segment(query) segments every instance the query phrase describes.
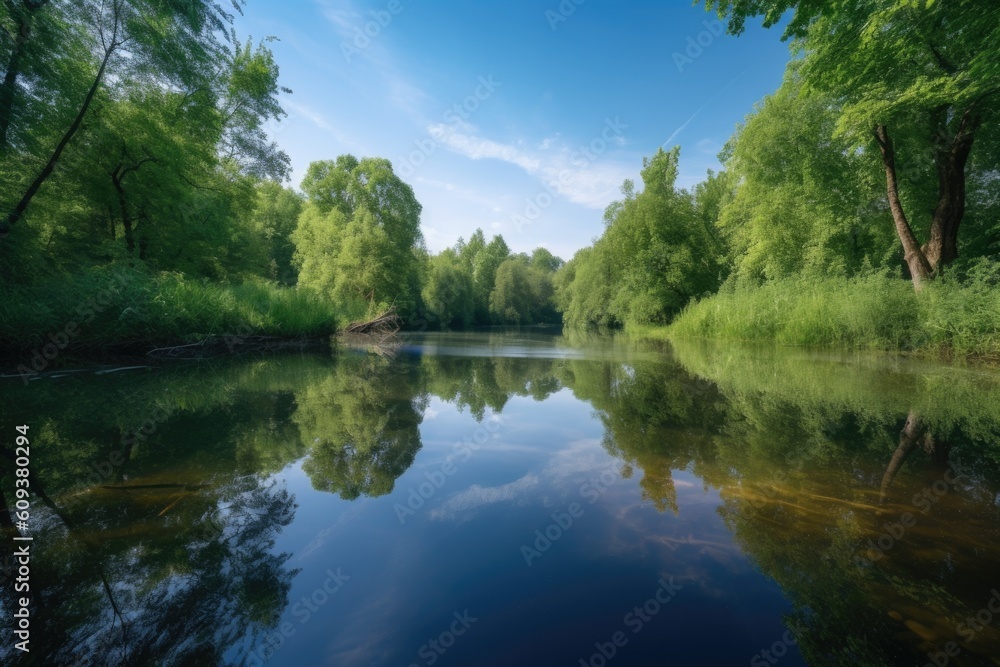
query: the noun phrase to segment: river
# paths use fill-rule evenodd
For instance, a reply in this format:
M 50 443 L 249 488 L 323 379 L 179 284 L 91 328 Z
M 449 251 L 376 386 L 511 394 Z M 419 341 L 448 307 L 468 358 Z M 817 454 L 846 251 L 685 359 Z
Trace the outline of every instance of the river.
M 149 368 L 58 373 L 29 382 L 1 380 L 2 440 L 13 455 L 17 424 L 30 426 L 30 654 L 16 651 L 10 630 L 0 650 L 2 664 L 83 665 L 570 665 L 1000 665 L 1000 372 L 889 355 L 756 349 L 728 345 L 644 343 L 618 337 L 521 331 L 405 335 L 389 350 L 339 349 L 336 353 L 176 362 Z M 2 612 L 9 623 L 17 606 L 11 557 L 19 543 L 3 535 Z M 13 511 L 15 478 L 12 458 L 6 460 L 2 489 Z

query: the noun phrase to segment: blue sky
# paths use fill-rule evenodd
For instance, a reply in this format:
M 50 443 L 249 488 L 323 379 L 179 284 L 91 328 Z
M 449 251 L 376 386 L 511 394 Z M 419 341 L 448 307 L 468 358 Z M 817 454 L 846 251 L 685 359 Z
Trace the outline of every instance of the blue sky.
M 540 245 L 567 259 L 601 233 L 603 209 L 618 196 L 623 179 L 637 179 L 644 158 L 662 146 L 681 145 L 681 187 L 689 187 L 702 179 L 708 168 L 718 169 L 717 153 L 756 101 L 777 88 L 789 55 L 777 29 L 765 30 L 754 24 L 739 39 L 723 34 L 715 16 L 686 1 L 614 3 L 608 0 L 534 0 L 468 3 L 422 0 L 291 0 L 282 3 L 251 0 L 237 26 L 241 36 L 278 36 L 271 45 L 281 68 L 281 82 L 295 92 L 281 98 L 289 117 L 269 129 L 292 159 L 296 187 L 310 162 L 343 154 L 387 157 L 423 205 L 422 226 L 428 248 L 435 253 L 482 227 L 488 236 L 501 233 L 513 251 L 528 251 Z

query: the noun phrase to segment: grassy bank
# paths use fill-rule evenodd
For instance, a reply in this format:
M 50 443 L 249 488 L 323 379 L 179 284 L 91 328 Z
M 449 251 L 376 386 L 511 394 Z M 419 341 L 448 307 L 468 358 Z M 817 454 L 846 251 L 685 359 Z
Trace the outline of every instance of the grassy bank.
M 668 328 L 636 328 L 631 330 L 635 335 L 654 338 L 713 339 L 776 343 L 784 345 L 936 352 L 968 356 L 1000 357 L 1000 288 L 988 277 L 960 283 L 956 280 L 941 280 L 930 284 L 917 294 L 909 282 L 882 276 L 871 276 L 857 279 L 795 279 L 772 282 L 752 289 L 730 289 L 689 305 Z
M 58 281 L 47 281 L 25 288 L 8 287 L 0 297 L 0 344 L 9 352 L 37 349 L 51 343 L 76 349 L 103 348 L 125 345 L 151 346 L 184 343 L 212 336 L 272 336 L 285 338 L 328 335 L 336 329 L 337 319 L 332 307 L 309 291 L 283 287 L 262 281 L 237 285 L 228 285 L 189 280 L 175 274 L 157 274 L 118 267 L 113 269 L 96 269 Z

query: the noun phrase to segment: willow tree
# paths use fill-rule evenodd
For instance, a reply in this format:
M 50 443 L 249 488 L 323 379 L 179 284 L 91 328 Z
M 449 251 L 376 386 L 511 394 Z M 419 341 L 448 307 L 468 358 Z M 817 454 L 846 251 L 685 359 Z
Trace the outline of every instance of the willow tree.
M 360 160 L 351 155 L 341 155 L 336 160 L 312 162 L 302 183 L 306 203 L 292 238 L 295 245 L 294 262 L 299 271 L 299 284 L 319 291 L 341 306 L 353 311 L 359 308 L 381 309 L 393 303 L 404 314 L 413 310 L 419 298 L 418 252 L 423 246 L 423 237 L 419 227 L 421 207 L 411 188 L 394 173 L 390 161 L 380 158 L 364 158 Z
M 826 0 L 705 0 L 706 7 L 729 19 L 728 32 L 739 35 L 750 17 L 762 16 L 765 28 L 776 24 L 791 11 L 783 37 L 802 49 L 802 73 L 809 89 L 829 95 L 842 103 L 837 131 L 852 138 L 856 147 L 877 148 L 884 168 L 888 206 L 914 285 L 917 289 L 959 256 L 959 231 L 966 211 L 967 171 L 972 150 L 986 132 L 996 134 L 996 96 L 1000 89 L 1000 22 L 976 0 L 860 0 L 848 3 L 831 3 Z M 930 202 L 919 193 L 907 195 L 904 191 L 911 176 L 934 196 Z M 930 174 L 929 183 L 920 183 L 921 171 Z M 924 224 L 918 227 L 915 221 L 924 217 Z

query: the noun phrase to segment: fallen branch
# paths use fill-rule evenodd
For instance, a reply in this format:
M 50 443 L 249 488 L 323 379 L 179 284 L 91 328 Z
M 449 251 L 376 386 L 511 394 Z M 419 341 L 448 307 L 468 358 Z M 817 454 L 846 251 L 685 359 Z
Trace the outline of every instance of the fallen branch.
M 398 332 L 401 328 L 402 320 L 397 314 L 394 307 L 391 307 L 374 318 L 366 321 L 360 321 L 351 323 L 345 327 L 344 332 L 348 334 L 357 334 L 374 335 L 383 337 L 390 336 Z

